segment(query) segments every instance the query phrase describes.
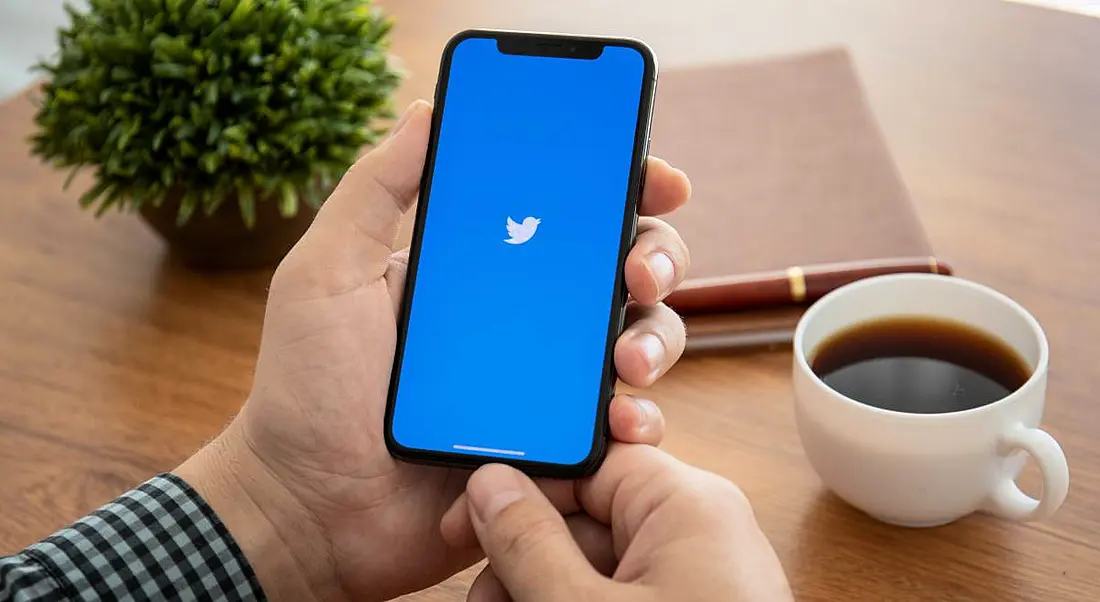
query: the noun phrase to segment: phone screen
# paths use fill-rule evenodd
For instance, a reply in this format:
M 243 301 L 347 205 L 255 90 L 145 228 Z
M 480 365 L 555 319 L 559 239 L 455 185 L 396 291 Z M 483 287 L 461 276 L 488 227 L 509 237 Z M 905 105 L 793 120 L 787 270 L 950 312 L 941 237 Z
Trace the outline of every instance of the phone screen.
M 634 47 L 606 45 L 594 59 L 502 53 L 495 39 L 471 37 L 457 42 L 443 76 L 438 136 L 428 175 L 418 257 L 414 249 L 413 282 L 403 347 L 399 345 L 391 424 L 393 441 L 405 449 L 571 465 L 587 460 L 599 435 L 601 387 L 607 380 L 609 326 L 616 323 L 623 238 L 633 217 L 628 190 L 635 153 L 644 88 L 650 84 L 643 54 Z

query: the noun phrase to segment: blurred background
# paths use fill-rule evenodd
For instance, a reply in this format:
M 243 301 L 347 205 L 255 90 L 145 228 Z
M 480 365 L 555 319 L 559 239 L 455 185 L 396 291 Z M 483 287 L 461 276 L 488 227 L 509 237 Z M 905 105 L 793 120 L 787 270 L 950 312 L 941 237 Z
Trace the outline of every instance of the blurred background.
M 13 94 L 29 83 L 34 76 L 28 69 L 34 62 L 50 54 L 55 46 L 54 30 L 65 23 L 62 0 L 3 0 L 0 4 L 0 98 Z M 1023 3 L 1039 5 L 1096 16 L 1100 16 L 1100 0 L 1010 0 Z M 87 0 L 72 0 L 74 5 L 83 7 Z M 390 3 L 382 2 L 383 7 Z
M 56 46 L 55 29 L 66 23 L 62 0 L 4 0 L 0 5 L 0 97 L 9 96 L 28 84 L 34 76 L 28 69 L 33 63 L 51 54 Z M 82 7 L 86 4 L 85 0 L 77 0 L 75 5 Z

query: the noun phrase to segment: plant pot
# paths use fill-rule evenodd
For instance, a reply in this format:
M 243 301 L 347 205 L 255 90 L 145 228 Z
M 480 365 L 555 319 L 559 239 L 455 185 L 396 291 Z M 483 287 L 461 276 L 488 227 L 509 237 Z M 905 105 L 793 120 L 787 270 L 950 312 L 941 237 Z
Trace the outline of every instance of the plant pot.
M 167 196 L 159 206 L 148 203 L 143 204 L 138 211 L 145 222 L 167 242 L 170 254 L 179 258 L 188 267 L 205 270 L 253 269 L 275 267 L 307 229 L 317 212 L 302 201 L 299 205 L 298 213 L 292 218 L 285 218 L 278 212 L 278 204 L 275 199 L 256 197 L 256 224 L 251 230 L 244 225 L 236 197 L 226 199 L 214 213 L 208 216 L 198 210 L 183 227 L 175 225 L 183 191 L 174 191 Z

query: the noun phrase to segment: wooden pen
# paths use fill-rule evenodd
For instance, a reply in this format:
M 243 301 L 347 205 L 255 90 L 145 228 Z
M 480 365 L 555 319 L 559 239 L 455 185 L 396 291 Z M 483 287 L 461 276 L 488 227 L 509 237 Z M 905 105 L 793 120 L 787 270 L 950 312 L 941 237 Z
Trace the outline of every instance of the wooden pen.
M 759 309 L 739 312 L 696 314 L 685 316 L 686 336 L 685 354 L 714 352 L 727 353 L 746 353 L 789 348 L 795 328 L 804 310 L 796 306 Z
M 751 309 L 809 304 L 835 289 L 855 281 L 875 276 L 899 273 L 929 273 L 950 275 L 952 271 L 949 265 L 932 257 L 881 259 L 807 266 L 793 266 L 784 270 L 688 280 L 665 299 L 666 304 L 681 314 L 740 311 Z

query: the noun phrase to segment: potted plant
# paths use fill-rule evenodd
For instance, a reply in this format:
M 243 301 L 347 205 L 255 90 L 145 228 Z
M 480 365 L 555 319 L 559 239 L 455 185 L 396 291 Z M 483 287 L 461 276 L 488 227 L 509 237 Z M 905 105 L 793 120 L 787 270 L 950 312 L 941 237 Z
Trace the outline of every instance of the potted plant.
M 72 170 L 65 187 L 82 168 L 94 169 L 94 182 L 78 201 L 99 215 L 111 209 L 135 211 L 190 265 L 202 267 L 255 267 L 276 264 L 306 229 L 321 201 L 364 146 L 376 142 L 385 131 L 377 122 L 393 116 L 389 97 L 401 79 L 386 51 L 391 24 L 369 0 L 90 0 L 87 12 L 66 5 L 70 23 L 59 31 L 59 52 L 37 66 L 47 74 L 36 118 L 33 153 L 55 166 Z

